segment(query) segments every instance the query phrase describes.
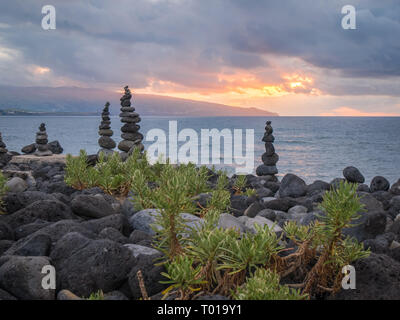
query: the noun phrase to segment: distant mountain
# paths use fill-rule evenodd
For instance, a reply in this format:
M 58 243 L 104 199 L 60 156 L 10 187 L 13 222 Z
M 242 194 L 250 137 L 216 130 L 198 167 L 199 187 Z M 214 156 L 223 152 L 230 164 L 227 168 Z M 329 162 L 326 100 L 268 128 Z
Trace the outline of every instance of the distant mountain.
M 0 86 L 0 110 L 13 110 L 30 112 L 61 113 L 100 113 L 106 101 L 111 102 L 111 112 L 115 115 L 119 113 L 120 93 L 98 89 L 71 87 L 59 87 L 55 88 L 47 87 L 22 87 Z M 176 116 L 278 116 L 278 114 L 255 108 L 242 108 L 225 105 L 170 97 L 158 95 L 137 94 L 133 93 L 133 104 L 137 110 L 141 115 Z

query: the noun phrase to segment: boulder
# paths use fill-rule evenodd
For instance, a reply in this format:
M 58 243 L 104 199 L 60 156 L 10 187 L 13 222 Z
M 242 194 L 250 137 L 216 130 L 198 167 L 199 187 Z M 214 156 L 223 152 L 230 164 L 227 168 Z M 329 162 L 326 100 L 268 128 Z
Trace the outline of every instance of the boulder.
M 10 192 L 6 194 L 6 195 L 3 199 L 6 212 L 10 214 L 15 212 L 39 200 L 56 200 L 56 198 L 52 195 L 37 191 L 24 191 L 26 192 L 14 193 Z
M 356 289 L 352 290 L 342 290 L 332 298 L 340 300 L 398 300 L 400 296 L 400 262 L 396 261 L 384 254 L 378 254 L 372 253 L 369 257 L 356 261 L 354 265 L 356 272 Z
M 400 195 L 400 178 L 398 181 L 391 186 L 390 191 L 392 194 L 396 195 Z
M 126 279 L 129 272 L 135 264 L 136 260 L 129 249 L 119 244 L 109 240 L 91 240 L 78 233 L 74 232 L 64 235 L 56 244 L 51 253 L 51 258 L 57 271 L 57 278 L 58 288 L 70 290 L 79 296 L 87 297 L 92 293 L 100 290 L 107 292 L 118 289 Z
M 275 221 L 276 219 L 276 214 L 274 210 L 270 209 L 262 209 L 257 215 L 268 219 L 272 221 Z
M 84 227 L 94 233 L 99 233 L 103 230 L 107 228 L 113 228 L 120 232 L 122 235 L 127 236 L 131 233 L 132 229 L 127 218 L 121 214 L 115 214 L 103 218 L 86 221 L 81 224 Z
M 269 188 L 261 187 L 257 189 L 256 190 L 256 194 L 259 199 L 267 197 L 271 197 L 275 194 Z
M 12 300 L 16 300 L 18 299 L 4 290 L 0 289 L 0 301 L 5 300 L 7 301 Z
M 0 256 L 4 254 L 7 250 L 13 246 L 14 242 L 15 241 L 9 240 L 0 240 Z
M 79 216 L 91 218 L 102 218 L 116 213 L 110 203 L 106 201 L 102 195 L 79 195 L 74 197 L 71 203 L 71 207 L 73 212 Z
M 36 144 L 34 143 L 23 147 L 21 150 L 22 153 L 27 154 L 31 154 L 35 152 L 36 150 Z
M 0 287 L 19 299 L 26 300 L 51 300 L 55 299 L 55 290 L 49 289 L 44 289 L 42 286 L 42 280 L 46 274 L 41 273 L 44 266 L 50 265 L 49 259 L 45 257 L 29 257 L 11 256 L 5 263 L 0 266 Z
M 75 295 L 75 294 L 68 290 L 64 289 L 64 290 L 59 291 L 57 295 L 57 300 L 83 300 L 83 299 Z
M 370 189 L 368 185 L 364 184 L 359 184 L 357 187 L 357 191 L 359 192 L 363 192 L 370 193 Z
M 389 181 L 385 178 L 381 176 L 377 176 L 373 178 L 371 182 L 370 187 L 371 192 L 382 191 L 388 191 L 390 187 L 390 185 Z
M 26 241 L 22 242 L 19 246 L 16 246 L 7 251 L 5 254 L 9 255 L 24 256 L 48 256 L 50 251 L 51 241 L 50 237 L 44 234 L 37 234 L 32 237 Z
M 14 229 L 19 227 L 25 224 L 31 223 L 38 219 L 47 221 L 54 222 L 67 219 L 74 219 L 75 217 L 68 206 L 61 202 L 56 200 L 39 200 L 16 212 L 10 215 L 6 216 L 9 225 Z
M 237 218 L 243 223 L 244 223 L 246 229 L 252 233 L 256 233 L 256 229 L 255 225 L 257 224 L 261 227 L 267 226 L 267 227 L 275 232 L 275 233 L 280 234 L 283 230 L 277 224 L 270 220 L 261 216 L 256 216 L 255 218 L 251 218 L 244 216 Z
M 26 237 L 21 239 L 14 244 L 20 246 L 20 243 L 27 241 L 39 234 L 43 234 L 50 237 L 52 243 L 55 243 L 66 234 L 73 232 L 78 232 L 88 238 L 95 239 L 97 235 L 84 227 L 78 221 L 74 220 L 62 220 L 55 223 L 53 223 L 41 228 L 35 232 Z
M 291 197 L 295 198 L 304 196 L 307 192 L 307 188 L 306 183 L 302 179 L 297 176 L 293 174 L 286 174 L 282 180 L 281 183 L 279 190 L 279 194 L 281 198 L 287 197 Z
M 268 181 L 263 185 L 267 188 L 271 190 L 274 194 L 278 191 L 280 187 L 280 183 L 278 182 L 272 181 Z
M 160 215 L 160 214 L 159 210 L 155 209 L 146 209 L 141 211 L 140 211 L 133 215 L 129 220 L 130 223 L 133 229 L 142 231 L 153 236 L 155 233 L 151 226 L 152 225 L 156 222 L 156 217 Z
M 343 233 L 352 237 L 355 237 L 358 241 L 362 241 L 367 239 L 371 239 L 385 232 L 387 222 L 387 218 L 386 214 L 382 211 L 370 211 L 361 213 L 361 217 L 353 222 L 354 226 L 349 228 L 343 229 Z
M 286 212 L 292 207 L 296 205 L 298 203 L 291 198 L 278 198 L 280 199 L 271 200 L 264 204 L 265 208 L 269 209 L 282 211 Z
M 9 192 L 12 192 L 17 193 L 25 191 L 28 187 L 27 183 L 22 179 L 18 177 L 14 177 L 7 181 L 6 183 L 6 187 L 7 187 Z
M 230 200 L 230 209 L 232 213 L 236 216 L 238 216 L 243 215 L 248 206 L 247 201 L 247 197 L 243 195 L 233 195 Z
M 160 254 L 160 253 L 158 250 L 148 247 L 136 244 L 125 244 L 124 247 L 128 248 L 132 253 L 135 258 L 136 258 L 140 255 L 147 256 L 152 256 Z
M 101 231 L 98 236 L 101 239 L 108 239 L 118 243 L 124 244 L 128 243 L 128 239 L 124 236 L 121 233 L 121 232 L 114 228 L 110 227 L 107 227 L 102 230 Z
M 332 189 L 336 190 L 335 189 L 339 188 L 341 182 L 342 183 L 346 181 L 346 180 L 342 178 L 336 178 L 334 179 L 330 182 L 331 189 Z
M 369 211 L 383 211 L 384 209 L 382 203 L 375 198 L 372 194 L 368 193 L 358 192 L 359 198 L 360 198 L 360 202 L 364 205 L 364 210 Z
M 59 142 L 60 141 L 54 140 L 56 141 L 49 142 L 48 145 L 49 150 L 54 154 L 61 154 L 63 151 L 63 149 Z
M 126 300 L 130 300 L 121 292 L 116 290 L 105 294 L 104 295 L 104 300 L 110 300 L 114 301 L 115 300 L 119 301 Z
M 346 179 L 348 181 L 352 183 L 363 183 L 365 182 L 365 178 L 357 168 L 352 166 L 348 166 L 350 167 L 346 167 L 343 171 L 343 175 Z
M 389 209 L 388 211 L 390 215 L 394 218 L 398 216 L 400 213 L 400 196 L 395 196 L 390 200 L 389 205 Z
M 34 233 L 42 228 L 47 226 L 51 224 L 51 222 L 46 221 L 39 219 L 38 219 L 34 221 L 36 222 L 26 224 L 21 226 L 20 226 L 14 230 L 15 238 L 17 240 L 27 237 L 29 235 Z
M 288 213 L 291 215 L 300 215 L 306 213 L 307 213 L 308 209 L 306 207 L 299 205 L 297 205 L 293 207 L 288 210 Z
M 139 284 L 137 277 L 137 272 L 140 270 L 142 274 L 145 287 L 148 295 L 151 296 L 167 288 L 169 284 L 162 284 L 159 282 L 168 280 L 160 274 L 166 270 L 163 266 L 155 265 L 159 260 L 162 256 L 161 254 L 156 254 L 154 255 L 141 255 L 137 257 L 137 262 L 130 272 L 128 277 L 128 281 L 131 295 L 133 299 L 138 299 L 142 298 L 142 296 Z
M 222 213 L 220 216 L 219 220 L 218 227 L 225 229 L 235 229 L 241 233 L 245 232 L 246 229 L 244 224 L 238 220 L 239 219 L 230 214 L 226 213 Z
M 263 208 L 258 202 L 254 202 L 244 211 L 244 215 L 251 218 L 254 218 Z
M 14 232 L 13 230 L 7 223 L 0 221 L 0 240 L 14 240 Z
M 153 239 L 151 235 L 140 230 L 134 230 L 129 237 L 128 242 L 134 244 L 140 244 L 145 242 L 146 243 L 149 245 L 151 244 L 152 239 Z
M 311 184 L 307 186 L 307 194 L 309 194 L 310 195 L 315 193 L 316 192 L 326 191 L 330 190 L 330 184 L 326 182 L 320 180 L 316 180 Z

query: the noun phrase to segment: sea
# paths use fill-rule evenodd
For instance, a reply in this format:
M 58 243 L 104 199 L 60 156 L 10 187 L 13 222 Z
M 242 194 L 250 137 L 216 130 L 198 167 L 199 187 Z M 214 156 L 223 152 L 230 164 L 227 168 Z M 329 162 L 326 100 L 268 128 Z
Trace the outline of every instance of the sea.
M 294 173 L 310 183 L 316 180 L 330 181 L 341 176 L 343 169 L 348 166 L 356 166 L 361 172 L 369 185 L 373 177 L 378 175 L 383 176 L 393 183 L 400 179 L 400 117 L 255 117 L 168 117 L 142 116 L 140 132 L 145 136 L 144 144 L 147 149 L 154 141 L 146 141 L 147 133 L 154 128 L 164 130 L 168 141 L 170 122 L 176 121 L 178 134 L 182 129 L 192 129 L 197 133 L 199 142 L 202 129 L 228 129 L 233 133 L 235 129 L 242 129 L 244 144 L 246 129 L 254 129 L 254 169 L 261 164 L 261 156 L 264 151 L 264 144 L 261 140 L 264 133 L 265 122 L 271 119 L 274 130 L 275 141 L 274 145 L 280 159 L 277 165 L 280 178 L 287 173 Z M 40 123 L 45 122 L 49 141 L 58 140 L 64 149 L 64 153 L 77 155 L 82 148 L 90 155 L 98 151 L 98 128 L 101 117 L 93 116 L 0 116 L 0 131 L 9 151 L 19 151 L 23 146 L 33 143 Z M 224 163 L 223 144 L 221 140 L 221 163 L 215 166 L 219 169 L 224 169 L 230 174 L 235 172 L 236 167 L 240 166 L 234 160 L 232 164 Z M 111 126 L 114 133 L 113 138 L 117 143 L 121 140 L 120 133 L 121 122 L 117 116 L 113 116 Z M 178 148 L 185 143 L 180 141 Z

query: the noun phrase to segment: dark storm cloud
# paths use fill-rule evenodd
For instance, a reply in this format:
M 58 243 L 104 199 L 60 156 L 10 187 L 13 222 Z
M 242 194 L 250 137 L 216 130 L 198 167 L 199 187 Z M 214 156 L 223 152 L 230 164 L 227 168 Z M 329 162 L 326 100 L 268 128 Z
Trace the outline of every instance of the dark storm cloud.
M 135 87 L 145 87 L 151 79 L 173 82 L 180 86 L 202 88 L 221 86 L 217 74 L 230 68 L 260 70 L 268 75 L 270 66 L 265 56 L 286 57 L 298 57 L 316 67 L 335 70 L 339 76 L 347 78 L 384 79 L 400 76 L 400 2 L 396 0 L 379 1 L 369 0 L 356 1 L 324 0 L 245 1 L 239 0 L 173 0 L 69 1 L 54 0 L 46 1 L 9 0 L 0 2 L 0 23 L 7 24 L 9 28 L 0 28 L 0 47 L 15 49 L 23 53 L 15 64 L 30 64 L 49 67 L 54 74 L 90 84 L 118 84 L 128 82 Z M 47 4 L 53 4 L 57 10 L 57 30 L 45 31 L 41 29 L 41 7 Z M 342 30 L 341 25 L 341 7 L 351 3 L 357 8 L 357 30 Z M 352 94 L 352 86 L 337 86 L 328 82 L 325 89 L 327 93 Z M 371 87 L 365 84 L 353 87 L 356 94 Z M 400 95 L 399 89 L 393 86 L 389 94 Z M 376 94 L 387 94 L 387 90 L 375 89 Z M 13 62 L 8 62 L 11 71 Z

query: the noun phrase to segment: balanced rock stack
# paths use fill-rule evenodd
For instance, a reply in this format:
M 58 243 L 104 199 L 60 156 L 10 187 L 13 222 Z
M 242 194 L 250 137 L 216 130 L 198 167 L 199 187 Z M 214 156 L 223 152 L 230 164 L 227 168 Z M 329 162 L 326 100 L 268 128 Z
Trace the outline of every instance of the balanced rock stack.
M 121 156 L 125 158 L 132 153 L 135 148 L 139 148 L 140 152 L 144 150 L 144 147 L 142 143 L 143 135 L 139 131 L 140 127 L 138 124 L 141 120 L 138 113 L 135 112 L 135 108 L 131 106 L 131 101 L 132 96 L 128 86 L 124 87 L 125 92 L 121 99 L 121 112 L 120 114 L 121 122 L 125 124 L 120 128 L 122 132 L 121 136 L 123 140 L 118 144 L 118 149 L 122 151 Z
M 53 154 L 50 150 L 48 144 L 48 137 L 46 132 L 46 128 L 44 123 L 41 123 L 39 130 L 36 134 L 36 150 L 35 155 L 40 156 L 49 156 Z
M 276 164 L 279 160 L 279 156 L 275 153 L 275 149 L 273 143 L 275 139 L 273 135 L 273 129 L 271 125 L 271 121 L 267 121 L 266 124 L 264 137 L 263 137 L 262 141 L 265 142 L 265 152 L 262 156 L 262 160 L 263 164 L 257 167 L 256 172 L 257 176 L 273 175 L 277 174 L 278 170 Z
M 104 107 L 103 111 L 102 112 L 102 119 L 101 123 L 99 127 L 99 133 L 100 137 L 98 141 L 99 144 L 101 148 L 98 152 L 98 155 L 102 152 L 106 155 L 112 154 L 112 148 L 113 150 L 116 146 L 116 145 L 115 141 L 110 137 L 113 135 L 113 132 L 110 125 L 111 123 L 109 108 L 110 104 L 111 103 L 107 102 Z
M 0 132 L 0 154 L 5 154 L 9 151 L 6 148 L 6 146 L 2 139 L 2 135 Z

